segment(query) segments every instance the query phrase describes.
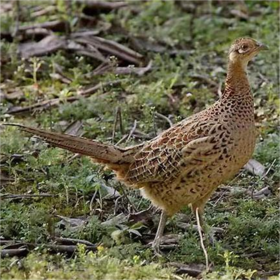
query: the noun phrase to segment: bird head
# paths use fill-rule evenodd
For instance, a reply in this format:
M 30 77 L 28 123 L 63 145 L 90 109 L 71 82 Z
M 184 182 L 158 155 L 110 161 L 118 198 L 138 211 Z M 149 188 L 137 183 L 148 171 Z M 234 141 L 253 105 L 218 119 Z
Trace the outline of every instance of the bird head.
M 268 48 L 267 46 L 251 38 L 239 38 L 233 43 L 229 51 L 229 59 L 231 63 L 238 64 L 242 65 L 244 69 L 245 68 L 250 60 L 252 60 L 254 56 L 255 56 L 262 50 L 267 50 Z

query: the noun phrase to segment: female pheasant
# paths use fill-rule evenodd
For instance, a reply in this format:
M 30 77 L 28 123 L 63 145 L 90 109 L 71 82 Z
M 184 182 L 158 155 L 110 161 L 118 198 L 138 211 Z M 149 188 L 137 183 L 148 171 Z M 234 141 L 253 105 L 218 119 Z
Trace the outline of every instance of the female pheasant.
M 53 145 L 73 152 L 92 157 L 94 161 L 105 165 L 116 173 L 118 179 L 133 188 L 141 189 L 142 195 L 151 200 L 154 205 L 162 209 L 161 218 L 153 245 L 156 251 L 158 251 L 165 224 L 168 216 L 172 215 L 188 204 L 194 210 L 198 210 L 201 220 L 205 204 L 218 186 L 236 174 L 247 162 L 251 157 L 255 148 L 256 134 L 254 120 L 254 104 L 246 72 L 248 62 L 262 50 L 268 49 L 264 45 L 251 38 L 240 38 L 235 41 L 229 51 L 228 71 L 224 91 L 220 99 L 209 108 L 183 120 L 146 143 L 126 148 L 122 148 L 78 137 L 46 131 L 15 124 L 25 131 L 37 135 Z

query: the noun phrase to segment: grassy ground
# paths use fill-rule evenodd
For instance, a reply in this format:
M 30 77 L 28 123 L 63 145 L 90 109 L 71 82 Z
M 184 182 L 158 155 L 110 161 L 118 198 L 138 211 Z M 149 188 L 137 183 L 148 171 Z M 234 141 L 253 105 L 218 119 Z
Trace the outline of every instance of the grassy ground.
M 142 75 L 115 73 L 117 68 L 134 69 L 128 61 L 119 59 L 115 56 L 110 57 L 111 70 L 100 74 L 92 72 L 102 63 L 94 58 L 71 51 L 62 50 L 41 56 L 21 59 L 17 53 L 18 47 L 27 42 L 39 40 L 36 36 L 27 39 L 18 31 L 15 35 L 17 8 L 16 4 L 1 15 L 1 32 L 5 35 L 1 42 L 1 109 L 3 122 L 14 122 L 77 134 L 109 143 L 122 141 L 122 146 L 136 144 L 151 138 L 169 126 L 169 121 L 175 122 L 205 108 L 218 99 L 218 92 L 222 89 L 226 71 L 227 51 L 233 40 L 241 36 L 250 36 L 268 45 L 271 50 L 261 54 L 249 66 L 249 74 L 255 101 L 256 122 L 259 129 L 258 144 L 253 157 L 266 167 L 266 176 L 257 176 L 244 169 L 231 181 L 220 188 L 206 206 L 206 220 L 212 226 L 224 229 L 216 235 L 217 243 L 215 247 L 207 245 L 211 266 L 211 273 L 202 272 L 203 279 L 276 279 L 279 272 L 279 218 L 278 213 L 279 183 L 279 139 L 277 130 L 279 113 L 279 42 L 278 27 L 279 3 L 275 1 L 248 1 L 243 2 L 204 1 L 182 2 L 166 1 L 128 1 L 128 6 L 112 10 L 95 8 L 89 13 L 85 7 L 74 2 L 55 1 L 50 10 L 41 16 L 35 13 L 51 6 L 48 1 L 20 1 L 19 30 L 24 26 L 54 20 L 62 20 L 69 23 L 69 28 L 54 33 L 60 36 L 86 28 L 98 31 L 98 36 L 115 41 L 136 51 L 142 55 L 141 66 L 145 67 L 152 60 L 152 69 Z M 166 233 L 181 237 L 178 246 L 166 251 L 164 257 L 156 259 L 147 244 L 154 237 L 159 214 L 132 217 L 135 212 L 147 209 L 150 204 L 136 191 L 128 190 L 115 180 L 111 173 L 92 163 L 88 158 L 75 156 L 58 148 L 51 148 L 38 139 L 25 135 L 16 129 L 9 127 L 1 130 L 1 244 L 4 249 L 23 248 L 15 257 L 3 258 L 1 262 L 1 279 L 193 279 L 182 268 L 184 263 L 193 269 L 203 270 L 204 256 L 200 246 L 198 233 L 194 230 L 195 220 L 188 207 L 168 221 Z M 75 102 L 69 102 L 69 97 L 76 96 L 83 87 L 90 87 L 101 82 L 103 86 L 88 97 L 79 97 Z M 84 245 L 79 245 L 66 254 L 59 245 L 68 244 L 70 238 L 91 242 Z M 57 106 L 40 106 L 35 110 L 17 110 L 55 98 L 60 102 Z M 187 223 L 192 226 L 183 229 Z

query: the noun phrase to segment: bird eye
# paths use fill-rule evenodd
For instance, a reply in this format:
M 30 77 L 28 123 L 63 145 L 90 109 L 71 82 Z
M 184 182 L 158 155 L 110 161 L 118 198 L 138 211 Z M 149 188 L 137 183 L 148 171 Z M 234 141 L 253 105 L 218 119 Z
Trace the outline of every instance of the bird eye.
M 244 44 L 242 45 L 241 46 L 238 50 L 238 53 L 242 54 L 243 53 L 247 52 L 248 50 L 248 45 Z

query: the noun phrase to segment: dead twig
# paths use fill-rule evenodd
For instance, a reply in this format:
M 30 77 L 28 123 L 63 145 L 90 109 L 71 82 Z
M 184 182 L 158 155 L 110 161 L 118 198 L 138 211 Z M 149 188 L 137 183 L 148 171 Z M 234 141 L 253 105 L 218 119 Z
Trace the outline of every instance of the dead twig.
M 118 106 L 116 110 L 114 124 L 112 134 L 112 142 L 114 142 L 115 135 L 117 126 L 118 122 L 119 124 L 121 134 L 123 134 L 123 128 L 122 119 L 121 108 Z
M 62 244 L 63 245 L 73 245 L 82 244 L 90 246 L 95 246 L 94 244 L 86 240 L 77 239 L 69 238 L 55 237 L 55 241 Z
M 150 62 L 144 67 L 130 67 L 132 66 L 124 67 L 117 67 L 113 69 L 113 72 L 116 74 L 120 75 L 135 74 L 139 76 L 142 76 L 152 69 L 152 61 L 148 61 Z
M 130 65 L 126 67 L 114 67 L 114 65 L 107 60 L 101 64 L 92 72 L 87 75 L 89 77 L 99 75 L 101 75 L 107 72 L 111 72 L 118 75 L 127 75 L 136 74 L 134 75 L 142 76 L 152 69 L 152 61 L 148 61 L 150 62 L 144 67 L 135 67 Z
M 155 112 L 155 115 L 160 118 L 168 122 L 170 127 L 174 125 L 173 124 L 171 120 L 167 117 L 157 112 Z
M 45 7 L 39 10 L 32 12 L 30 15 L 31 18 L 35 18 L 51 13 L 55 11 L 56 9 L 56 7 L 54 6 L 49 6 Z
M 5 194 L 0 196 L 1 199 L 23 199 L 36 198 L 49 197 L 53 197 L 58 196 L 54 194 L 42 193 L 40 194 Z
M 2 186 L 4 186 L 6 184 L 13 182 L 15 180 L 14 177 L 8 176 L 10 175 L 3 173 L 1 170 L 0 172 L 0 181 Z M 1 195 L 0 198 L 1 200 Z
M 119 202 L 120 199 L 124 197 L 122 196 L 120 196 L 115 200 L 114 205 L 114 216 L 117 215 L 118 206 Z
M 27 254 L 28 252 L 27 248 L 19 248 L 17 249 L 2 249 L 1 252 L 1 258 L 9 257 L 22 256 Z
M 96 36 L 90 36 L 92 37 L 88 37 L 78 38 L 74 41 L 81 42 L 91 45 L 96 48 L 100 51 L 102 51 L 111 55 L 114 55 L 119 58 L 124 60 L 135 64 L 138 65 L 142 63 L 143 57 L 142 55 L 125 46 L 111 40 L 106 39 Z
M 126 140 L 126 142 L 128 142 L 136 129 L 137 125 L 137 121 L 135 120 L 134 119 L 134 124 L 128 135 L 128 136 Z
M 74 245 L 65 245 L 47 244 L 39 244 L 41 245 L 46 248 L 47 248 L 52 251 L 58 253 L 67 253 L 72 254 L 76 252 L 78 248 L 78 246 Z M 96 250 L 97 246 L 85 246 L 85 250 L 94 251 Z
M 176 273 L 179 274 L 187 274 L 193 277 L 197 277 L 198 276 L 205 270 L 205 266 L 202 264 L 192 264 L 188 265 L 183 263 L 174 262 L 170 262 L 169 265 L 175 267 L 176 269 Z
M 6 247 L 1 250 L 1 257 L 9 257 L 26 255 L 29 251 L 37 247 L 43 247 L 48 249 L 53 252 L 64 253 L 72 254 L 76 252 L 78 248 L 78 245 L 68 245 L 50 244 L 28 243 L 24 243 L 20 242 L 18 243 L 14 243 L 10 245 L 4 246 Z M 76 244 L 82 244 L 86 245 L 85 250 L 91 251 L 95 251 L 97 247 L 97 246 L 85 240 L 80 240 L 70 239 L 67 241 L 71 240 L 72 242 L 76 242 Z M 60 241 L 65 241 L 67 240 L 65 239 L 61 239 Z
M 280 270 L 274 270 L 270 271 L 263 271 L 257 272 L 258 277 L 259 276 L 264 277 L 266 278 L 264 279 L 268 279 L 266 277 L 271 276 L 277 276 L 275 277 L 279 276 L 280 272 Z
M 64 83 L 68 84 L 72 84 L 71 83 L 73 80 L 64 74 L 63 71 L 62 67 L 59 64 L 55 63 L 52 65 L 54 66 L 54 70 L 55 72 L 50 74 L 51 77 L 55 79 L 59 80 Z
M 252 194 L 252 198 L 254 198 L 259 199 L 271 194 L 271 189 L 270 191 L 269 186 L 267 186 L 258 191 Z
M 122 1 L 109 2 L 103 1 L 97 1 L 81 0 L 77 0 L 74 2 L 79 3 L 84 5 L 84 9 L 88 9 L 88 8 L 97 10 L 108 11 L 106 10 L 110 11 L 114 9 L 117 9 L 125 7 L 129 5 L 129 3 Z
M 50 21 L 42 23 L 35 24 L 33 25 L 23 26 L 19 27 L 19 31 L 25 31 L 31 29 L 41 28 L 50 30 L 56 32 L 64 32 L 67 30 L 67 26 L 69 26 L 69 24 L 67 21 L 57 20 L 53 20 L 55 21 Z
M 90 73 L 89 72 L 86 76 L 89 78 L 93 76 L 100 75 L 101 75 L 112 69 L 112 66 L 109 61 L 105 61 L 102 63 L 97 67 Z
M 128 142 L 132 136 L 134 132 L 136 129 L 137 125 L 137 121 L 135 119 L 134 124 L 132 128 L 129 133 L 129 134 L 124 135 L 116 144 L 117 145 L 119 145 L 124 142 Z
M 65 38 L 62 38 L 52 34 L 39 41 L 40 42 L 30 42 L 24 43 L 20 45 L 19 46 L 18 50 L 22 58 L 27 59 L 34 56 L 43 56 L 47 54 L 49 54 L 66 47 L 66 42 Z
M 90 209 L 90 213 L 92 214 L 94 210 L 93 208 L 93 204 L 95 199 L 98 192 L 98 190 L 95 190 L 95 191 L 91 199 L 89 207 Z
M 100 83 L 91 87 L 85 88 L 78 91 L 78 95 L 69 97 L 63 100 L 59 98 L 56 98 L 39 102 L 29 106 L 23 107 L 12 107 L 5 112 L 8 114 L 17 114 L 29 112 L 33 112 L 35 110 L 53 107 L 58 106 L 60 103 L 65 102 L 73 102 L 81 98 L 82 97 L 88 97 L 100 89 L 107 86 L 113 86 L 119 84 L 127 79 L 120 79 L 122 80 L 108 81 L 110 82 Z
M 88 97 L 93 93 L 94 93 L 98 90 L 104 88 L 102 87 L 110 86 L 114 86 L 120 84 L 125 81 L 127 81 L 127 79 L 117 79 L 119 80 L 110 81 L 102 83 L 102 82 L 94 86 L 90 87 L 86 89 L 81 89 L 83 90 L 78 91 L 79 95 L 86 97 Z

